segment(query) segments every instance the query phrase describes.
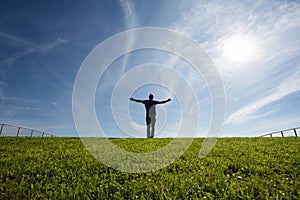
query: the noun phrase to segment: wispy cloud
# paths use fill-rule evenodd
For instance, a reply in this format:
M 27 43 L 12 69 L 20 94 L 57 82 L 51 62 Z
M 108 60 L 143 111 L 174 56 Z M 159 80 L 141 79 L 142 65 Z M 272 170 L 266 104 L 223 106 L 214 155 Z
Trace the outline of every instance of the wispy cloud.
M 46 52 L 53 48 L 54 48 L 63 44 L 67 42 L 67 40 L 61 38 L 57 38 L 57 39 L 49 43 L 39 45 L 35 45 L 31 44 L 29 47 L 22 51 L 14 54 L 12 56 L 8 57 L 1 62 L 0 65 L 8 65 L 13 63 L 19 59 L 33 53 L 40 52 Z M 14 38 L 14 41 L 18 41 L 22 39 Z
M 137 19 L 135 11 L 135 7 L 132 1 L 130 0 L 120 0 L 120 2 L 122 9 L 124 13 L 124 23 L 126 27 L 126 29 L 131 29 L 136 27 L 137 25 Z M 127 64 L 129 60 L 129 54 L 126 54 L 123 59 L 121 70 L 122 74 L 124 72 Z M 130 49 L 134 40 L 134 34 L 131 34 L 127 40 L 127 49 Z
M 129 30 L 130 29 L 136 28 L 137 24 L 137 18 L 135 10 L 135 6 L 133 2 L 130 0 L 120 0 L 120 4 L 123 12 L 124 14 L 124 19 L 123 19 L 125 27 Z M 127 66 L 130 58 L 130 54 L 125 54 L 122 59 L 122 62 L 120 68 L 118 67 L 116 70 L 108 71 L 109 75 L 107 76 L 110 78 L 104 80 L 106 81 L 100 87 L 101 92 L 108 90 L 112 85 L 115 80 L 113 80 L 117 77 L 118 77 L 124 73 Z M 123 42 L 126 42 L 126 47 L 128 51 L 131 47 L 134 41 L 134 34 L 130 34 L 127 40 Z
M 6 80 L 6 76 L 5 69 L 6 66 L 13 65 L 16 61 L 33 53 L 38 53 L 36 52 L 42 53 L 40 52 L 45 53 L 50 50 L 67 42 L 67 40 L 61 38 L 57 38 L 57 39 L 49 43 L 38 45 L 35 44 L 29 41 L 13 36 L 5 34 L 0 32 L 0 36 L 10 40 L 15 43 L 22 43 L 26 45 L 28 47 L 22 51 L 14 54 L 8 57 L 1 61 L 0 62 L 0 75 L 3 80 L 0 81 L 0 101 L 4 102 L 5 100 L 9 99 L 5 94 L 5 87 L 9 85 L 4 81 Z M 15 111 L 11 110 L 7 113 L 7 117 L 8 116 L 14 115 L 17 111 L 18 109 L 13 110 Z
M 16 43 L 20 43 L 25 44 L 30 46 L 34 46 L 34 43 L 33 43 L 22 38 L 11 35 L 1 32 L 0 31 L 0 36 L 4 38 L 8 39 L 13 42 Z
M 124 22 L 126 27 L 128 28 L 132 28 L 136 27 L 137 24 L 136 19 L 135 7 L 132 1 L 130 0 L 120 0 L 120 2 L 122 9 L 124 13 Z
M 55 38 L 57 39 L 53 41 L 44 45 L 39 46 L 38 49 L 42 51 L 46 51 L 61 45 L 66 43 L 67 41 L 68 40 L 59 37 L 57 38 Z
M 4 95 L 6 94 L 3 94 L 3 95 L 0 100 L 1 100 L 0 107 L 0 117 L 6 116 L 6 119 L 11 119 L 16 118 L 19 116 L 18 115 L 31 112 L 35 112 L 39 111 L 37 107 L 36 106 L 38 102 L 37 100 L 33 99 L 24 98 L 20 97 L 9 97 Z
M 218 69 L 224 81 L 225 86 L 228 99 L 228 105 L 233 113 L 226 119 L 226 124 L 238 124 L 253 118 L 257 118 L 268 115 L 276 110 L 263 112 L 263 108 L 272 103 L 282 99 L 300 90 L 299 73 L 295 64 L 299 61 L 300 41 L 298 31 L 300 27 L 299 16 L 300 18 L 300 4 L 296 3 L 288 2 L 256 1 L 251 4 L 245 3 L 223 3 L 215 1 L 214 2 L 200 3 L 195 2 L 191 9 L 182 13 L 182 18 L 170 27 L 175 29 L 197 40 L 208 53 Z M 255 39 L 256 47 L 255 57 L 247 63 L 233 63 L 224 57 L 223 44 L 235 35 L 239 35 Z M 233 100 L 237 97 L 242 100 L 239 103 L 239 109 Z M 296 70 L 296 74 L 291 76 Z
M 300 70 L 298 70 L 295 74 L 290 77 L 286 78 L 288 79 L 282 83 L 277 87 L 273 90 L 273 92 L 265 97 L 247 105 L 238 110 L 233 113 L 226 119 L 225 124 L 238 124 L 243 122 L 249 119 L 257 118 L 261 117 L 261 114 L 259 114 L 259 110 L 267 105 L 284 98 L 289 95 L 294 93 L 300 91 Z

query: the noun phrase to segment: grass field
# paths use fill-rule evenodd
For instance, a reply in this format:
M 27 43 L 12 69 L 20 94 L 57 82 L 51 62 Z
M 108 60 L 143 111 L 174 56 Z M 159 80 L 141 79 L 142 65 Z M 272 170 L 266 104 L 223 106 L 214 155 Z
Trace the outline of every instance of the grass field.
M 223 138 L 218 140 L 217 144 L 207 157 L 199 160 L 198 155 L 203 139 L 196 139 L 187 151 L 178 159 L 167 167 L 150 173 L 126 173 L 110 168 L 99 162 L 85 149 L 79 138 L 32 138 L 0 137 L 0 199 L 134 199 L 300 199 L 300 138 Z M 151 151 L 161 147 L 168 143 L 171 139 L 111 139 L 114 143 L 127 150 L 137 152 Z

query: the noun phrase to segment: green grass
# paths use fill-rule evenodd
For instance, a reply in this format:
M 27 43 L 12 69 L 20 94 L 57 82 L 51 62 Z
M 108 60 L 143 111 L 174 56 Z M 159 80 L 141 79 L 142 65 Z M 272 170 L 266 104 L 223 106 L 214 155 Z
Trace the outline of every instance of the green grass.
M 162 169 L 150 173 L 126 173 L 110 168 L 99 162 L 85 149 L 79 138 L 28 138 L 0 137 L 0 199 L 128 199 L 300 199 L 300 138 L 223 138 L 218 140 L 217 144 L 207 157 L 199 160 L 198 155 L 203 139 L 196 139 L 186 152 L 172 164 Z M 162 147 L 170 141 L 170 139 L 112 139 L 114 143 L 127 150 L 137 152 L 148 152 Z

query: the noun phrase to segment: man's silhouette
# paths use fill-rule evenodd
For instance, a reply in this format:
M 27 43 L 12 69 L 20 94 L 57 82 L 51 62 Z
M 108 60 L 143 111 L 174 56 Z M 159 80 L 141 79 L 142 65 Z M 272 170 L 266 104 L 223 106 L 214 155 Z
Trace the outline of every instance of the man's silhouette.
M 157 101 L 153 100 L 154 96 L 153 94 L 149 94 L 149 99 L 147 100 L 140 100 L 132 98 L 129 99 L 132 101 L 136 101 L 134 102 L 142 103 L 145 105 L 146 113 L 147 134 L 147 138 L 153 138 L 154 136 L 155 131 L 156 113 L 156 104 L 163 104 L 168 102 L 172 100 L 170 98 L 164 101 Z M 150 130 L 151 128 L 151 132 Z

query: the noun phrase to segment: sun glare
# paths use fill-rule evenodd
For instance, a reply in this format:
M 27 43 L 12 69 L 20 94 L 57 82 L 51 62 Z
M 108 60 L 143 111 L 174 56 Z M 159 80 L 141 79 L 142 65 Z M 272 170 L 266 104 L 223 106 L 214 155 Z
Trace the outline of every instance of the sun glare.
M 225 58 L 232 62 L 240 62 L 238 63 L 244 62 L 248 62 L 254 59 L 255 53 L 255 40 L 251 37 L 239 35 L 236 35 L 231 37 L 224 41 L 223 48 L 223 53 Z

